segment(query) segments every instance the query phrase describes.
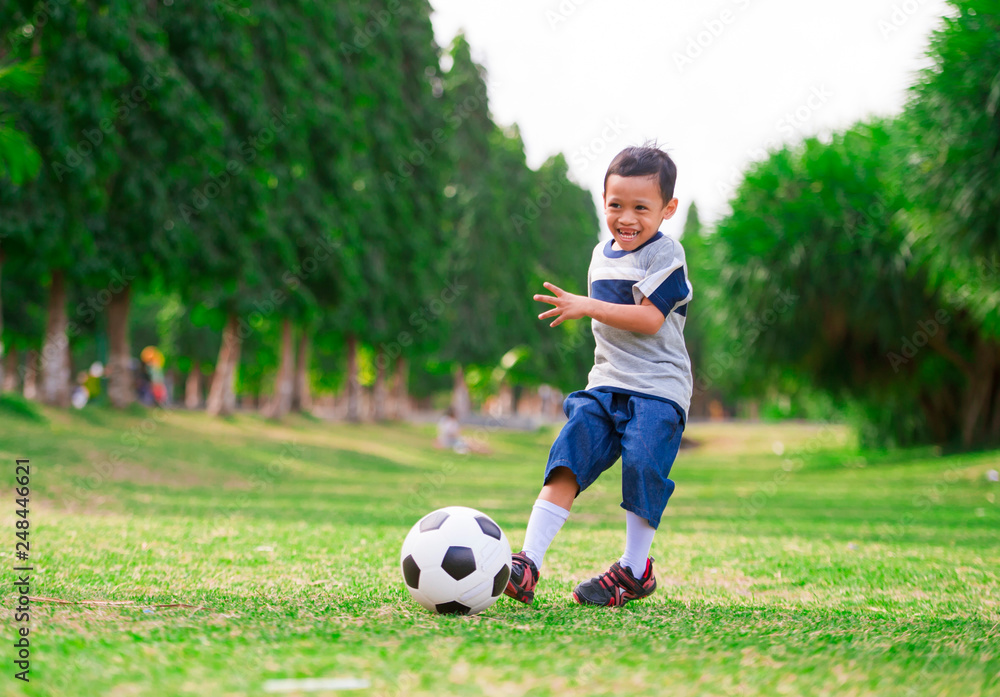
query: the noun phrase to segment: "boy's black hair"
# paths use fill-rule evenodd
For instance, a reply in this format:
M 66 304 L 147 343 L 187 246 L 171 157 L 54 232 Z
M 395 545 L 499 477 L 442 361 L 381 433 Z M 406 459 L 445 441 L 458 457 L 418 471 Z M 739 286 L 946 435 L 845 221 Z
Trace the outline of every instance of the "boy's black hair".
M 659 181 L 660 189 L 664 205 L 673 199 L 677 172 L 676 165 L 667 153 L 660 149 L 655 142 L 648 142 L 640 146 L 629 146 L 616 155 L 609 166 L 604 181 L 605 191 L 608 178 L 612 175 L 618 175 L 624 177 L 638 177 L 657 176 Z

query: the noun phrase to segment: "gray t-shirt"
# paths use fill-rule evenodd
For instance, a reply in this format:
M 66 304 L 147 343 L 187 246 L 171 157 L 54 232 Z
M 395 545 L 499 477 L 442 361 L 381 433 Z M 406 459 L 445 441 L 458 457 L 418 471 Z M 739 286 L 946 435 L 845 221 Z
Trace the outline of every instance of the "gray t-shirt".
M 646 297 L 664 314 L 665 321 L 656 334 L 648 335 L 618 329 L 594 320 L 592 326 L 596 342 L 595 364 L 590 373 L 587 388 L 627 393 L 669 401 L 677 405 L 686 421 L 693 385 L 692 370 L 683 335 L 688 303 L 692 297 L 692 287 L 688 279 L 684 253 L 680 243 L 658 231 L 650 240 L 631 252 L 612 249 L 612 242 L 601 243 L 594 249 L 588 273 L 589 297 L 616 304 L 637 305 Z

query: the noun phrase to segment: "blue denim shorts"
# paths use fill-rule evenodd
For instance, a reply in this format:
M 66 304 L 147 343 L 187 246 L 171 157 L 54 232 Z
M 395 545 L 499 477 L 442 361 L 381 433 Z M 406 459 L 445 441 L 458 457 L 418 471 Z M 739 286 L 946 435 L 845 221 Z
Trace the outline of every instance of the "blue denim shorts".
M 684 425 L 683 416 L 678 407 L 667 401 L 616 392 L 591 390 L 573 392 L 565 399 L 564 408 L 568 420 L 551 448 L 545 474 L 546 483 L 555 467 L 566 467 L 573 472 L 582 492 L 621 457 L 622 463 L 622 507 L 649 521 L 652 528 L 657 528 L 666 505 L 676 486 L 668 476 L 678 452 Z

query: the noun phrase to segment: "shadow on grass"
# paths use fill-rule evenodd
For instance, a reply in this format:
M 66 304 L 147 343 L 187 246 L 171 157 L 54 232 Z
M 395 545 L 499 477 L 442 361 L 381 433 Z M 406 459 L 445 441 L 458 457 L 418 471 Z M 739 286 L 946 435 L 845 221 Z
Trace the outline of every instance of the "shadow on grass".
M 43 424 L 48 423 L 48 420 L 44 415 L 37 404 L 18 395 L 10 393 L 4 393 L 0 395 L 0 419 L 20 419 L 34 423 Z

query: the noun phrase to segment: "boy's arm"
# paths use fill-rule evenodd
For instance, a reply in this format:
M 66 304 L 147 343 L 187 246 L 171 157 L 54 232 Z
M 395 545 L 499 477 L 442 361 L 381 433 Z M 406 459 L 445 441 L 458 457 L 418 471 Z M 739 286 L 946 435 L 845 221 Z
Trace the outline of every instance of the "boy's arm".
M 663 324 L 665 318 L 663 314 L 648 298 L 643 298 L 641 305 L 625 305 L 606 302 L 567 292 L 547 282 L 542 284 L 556 295 L 554 296 L 536 294 L 533 299 L 551 304 L 555 307 L 540 314 L 538 319 L 557 318 L 549 325 L 554 327 L 566 320 L 588 317 L 618 329 L 646 334 L 655 334 Z

